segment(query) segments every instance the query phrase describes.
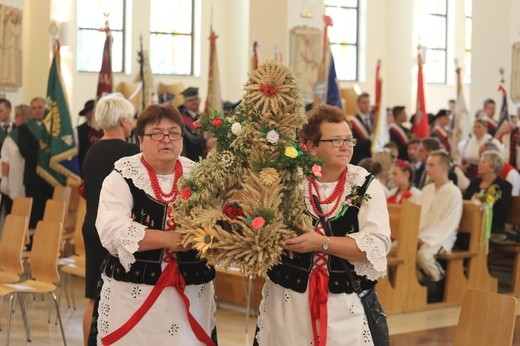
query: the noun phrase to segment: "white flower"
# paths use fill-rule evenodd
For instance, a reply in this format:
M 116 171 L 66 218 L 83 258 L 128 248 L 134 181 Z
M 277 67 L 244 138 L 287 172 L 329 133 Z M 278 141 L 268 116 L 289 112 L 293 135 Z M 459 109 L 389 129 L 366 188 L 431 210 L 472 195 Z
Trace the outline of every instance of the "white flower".
M 270 143 L 272 144 L 276 144 L 277 143 L 279 139 L 279 135 L 277 131 L 273 130 L 270 130 L 267 134 L 266 136 L 266 140 Z
M 231 127 L 231 131 L 234 135 L 238 135 L 241 132 L 242 128 L 241 124 L 238 122 L 234 122 Z

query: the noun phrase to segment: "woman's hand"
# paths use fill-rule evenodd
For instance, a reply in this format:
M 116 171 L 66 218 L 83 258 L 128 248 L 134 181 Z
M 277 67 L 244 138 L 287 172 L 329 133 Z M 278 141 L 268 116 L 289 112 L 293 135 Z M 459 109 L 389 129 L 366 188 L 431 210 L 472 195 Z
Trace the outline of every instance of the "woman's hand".
M 297 225 L 298 229 L 300 229 L 303 233 L 296 237 L 288 239 L 285 241 L 283 246 L 285 250 L 300 253 L 305 253 L 317 251 L 321 251 L 324 243 L 325 243 L 326 237 L 316 232 L 312 229 L 308 229 L 302 226 Z
M 166 239 L 165 238 L 166 243 L 165 248 L 172 251 L 186 252 L 186 251 L 190 250 L 190 248 L 184 247 L 181 245 L 182 238 L 183 238 L 182 234 L 174 230 L 172 231 L 165 231 Z

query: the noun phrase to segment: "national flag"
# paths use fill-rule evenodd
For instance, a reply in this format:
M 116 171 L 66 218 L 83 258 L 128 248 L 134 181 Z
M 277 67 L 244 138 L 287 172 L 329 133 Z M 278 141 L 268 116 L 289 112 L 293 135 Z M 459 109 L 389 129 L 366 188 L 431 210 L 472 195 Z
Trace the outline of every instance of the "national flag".
M 322 59 L 319 67 L 318 68 L 317 82 L 314 91 L 314 98 L 313 107 L 318 106 L 316 105 L 327 103 L 327 96 L 328 94 L 327 89 L 328 85 L 327 70 L 327 63 L 329 59 L 330 50 L 329 46 L 328 35 L 328 27 L 332 25 L 332 17 L 324 15 L 323 17 L 324 23 L 323 37 L 322 52 Z
M 209 114 L 211 109 L 214 109 L 220 112 L 224 111 L 223 110 L 223 106 L 221 94 L 219 74 L 219 70 L 217 53 L 216 48 L 216 40 L 218 37 L 215 33 L 211 27 L 211 33 L 209 38 L 210 44 L 209 66 L 208 81 L 208 89 L 204 112 L 205 114 Z
M 458 145 L 461 141 L 465 139 L 470 135 L 472 123 L 469 112 L 466 105 L 463 89 L 462 80 L 462 69 L 458 66 L 456 67 L 457 87 L 457 95 L 455 115 L 454 114 L 453 124 L 451 152 L 452 159 L 456 160 L 459 158 Z
M 375 93 L 375 102 L 373 110 L 374 125 L 373 128 L 374 129 L 371 149 L 372 153 L 378 152 L 383 150 L 385 145 L 390 141 L 389 136 L 389 132 L 387 127 L 387 123 L 386 110 L 383 106 L 383 102 L 382 87 L 383 81 L 381 75 L 381 62 L 382 61 L 378 60 L 376 68 Z
M 112 38 L 110 29 L 107 21 L 105 28 L 100 30 L 106 32 L 106 38 L 105 40 L 102 58 L 101 68 L 99 73 L 97 90 L 96 95 L 96 99 L 98 99 L 104 95 L 112 93 L 113 89 L 112 69 L 111 64 L 111 50 Z
M 335 67 L 334 59 L 332 53 L 329 48 L 329 54 L 330 58 L 328 75 L 327 78 L 328 82 L 327 87 L 327 95 L 326 104 L 333 105 L 342 108 L 342 104 L 338 86 L 336 78 L 337 78 Z
M 80 181 L 79 172 L 79 162 L 77 156 L 78 152 L 74 138 L 70 113 L 64 88 L 61 76 L 60 61 L 60 44 L 56 40 L 53 49 L 53 58 L 50 69 L 47 90 L 47 112 L 44 122 L 44 126 L 40 140 L 40 149 L 38 153 L 38 158 L 37 171 L 51 186 L 62 185 L 66 185 L 66 178 L 70 177 Z
M 259 64 L 258 51 L 258 41 L 254 41 L 253 44 L 252 50 L 252 54 L 251 69 L 255 70 L 257 69 Z
M 142 96 L 141 101 L 141 111 L 146 107 L 152 103 L 153 90 L 153 80 L 149 60 L 148 52 L 143 49 L 142 36 L 140 38 L 140 49 L 138 52 L 138 60 L 140 67 L 139 74 L 136 81 L 140 82 L 140 88 L 137 88 L 128 99 L 130 100 L 135 97 L 134 93 L 141 91 Z
M 429 136 L 429 132 L 428 115 L 426 111 L 424 88 L 423 74 L 422 65 L 423 64 L 420 51 L 418 53 L 418 66 L 417 89 L 417 94 L 416 111 L 414 121 L 412 128 L 413 132 L 417 138 L 425 138 Z

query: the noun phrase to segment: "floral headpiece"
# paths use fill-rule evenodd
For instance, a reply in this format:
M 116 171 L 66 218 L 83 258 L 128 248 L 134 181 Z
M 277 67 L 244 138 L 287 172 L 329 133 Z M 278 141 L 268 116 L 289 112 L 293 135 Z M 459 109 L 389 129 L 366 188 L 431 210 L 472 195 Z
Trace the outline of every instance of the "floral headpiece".
M 398 166 L 402 169 L 410 172 L 413 170 L 408 162 L 404 160 L 398 159 L 394 161 L 394 164 Z

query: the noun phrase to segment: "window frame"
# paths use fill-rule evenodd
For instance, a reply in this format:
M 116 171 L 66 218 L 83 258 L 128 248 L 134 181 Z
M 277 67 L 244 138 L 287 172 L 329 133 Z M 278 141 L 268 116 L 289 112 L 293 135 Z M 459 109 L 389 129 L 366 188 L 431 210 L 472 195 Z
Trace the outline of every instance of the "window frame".
M 110 28 L 110 33 L 120 32 L 122 41 L 121 46 L 121 71 L 113 71 L 113 54 L 111 54 L 112 68 L 112 73 L 125 73 L 126 69 L 126 61 L 125 57 L 126 47 L 126 41 L 127 19 L 127 0 L 122 0 L 122 25 L 121 29 L 114 29 Z M 78 37 L 81 31 L 99 31 L 100 27 L 81 27 L 77 25 L 76 33 Z M 99 73 L 99 71 L 84 70 L 80 69 L 76 61 L 76 68 L 77 72 L 88 73 Z M 109 22 L 109 28 L 110 26 L 110 17 L 106 18 Z M 77 48 L 76 46 L 76 54 L 78 55 Z M 113 44 L 110 48 L 113 49 Z
M 358 0 L 356 6 L 340 5 L 327 5 L 324 0 L 325 9 L 325 13 L 327 13 L 327 8 L 336 8 L 352 10 L 356 10 L 356 43 L 353 44 L 351 43 L 333 42 L 329 40 L 329 45 L 331 52 L 333 51 L 332 46 L 347 47 L 355 47 L 356 52 L 355 71 L 355 79 L 343 79 L 338 75 L 336 71 L 338 81 L 353 82 L 359 81 L 360 73 L 360 46 L 359 42 L 360 38 L 360 0 Z M 337 65 L 337 57 L 334 57 L 336 65 Z M 334 24 L 334 17 L 333 22 Z
M 432 17 L 443 18 L 445 25 L 445 34 L 443 39 L 444 41 L 444 48 L 434 47 L 428 47 L 429 42 L 424 45 L 425 57 L 425 64 L 428 64 L 428 51 L 440 52 L 444 52 L 444 62 L 443 81 L 431 81 L 427 73 L 425 77 L 426 83 L 430 84 L 434 84 L 438 85 L 447 84 L 448 76 L 448 36 L 449 24 L 448 20 L 449 12 L 448 0 L 444 0 L 445 6 L 445 14 L 428 12 L 426 16 Z
M 150 27 L 149 35 L 151 40 L 152 35 L 169 35 L 173 38 L 177 36 L 191 37 L 191 52 L 190 71 L 188 74 L 170 73 L 153 72 L 154 76 L 155 75 L 170 76 L 195 76 L 195 18 L 195 11 L 196 7 L 195 0 L 191 0 L 191 33 L 180 33 L 166 32 L 152 31 Z M 150 46 L 150 57 L 153 53 Z M 152 5 L 152 1 L 150 1 L 150 8 Z M 150 23 L 152 23 L 152 19 L 150 16 Z M 153 66 L 150 66 L 151 70 L 153 71 Z

